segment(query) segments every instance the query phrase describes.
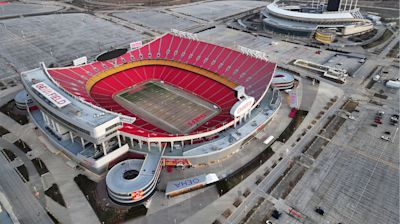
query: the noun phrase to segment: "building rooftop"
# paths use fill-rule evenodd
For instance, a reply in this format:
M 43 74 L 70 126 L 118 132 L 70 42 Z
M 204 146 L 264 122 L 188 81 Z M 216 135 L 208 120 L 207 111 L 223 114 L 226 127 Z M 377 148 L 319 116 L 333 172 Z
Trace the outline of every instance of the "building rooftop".
M 335 20 L 350 19 L 354 19 L 354 17 L 349 11 L 343 12 L 334 12 L 314 13 L 306 13 L 287 10 L 281 7 L 274 3 L 272 3 L 267 6 L 267 10 L 276 14 L 277 14 L 290 18 L 294 18 L 308 20 Z
M 22 73 L 22 79 L 26 86 L 31 86 L 36 83 L 42 82 L 52 89 L 57 93 L 69 101 L 70 103 L 60 108 L 55 106 L 47 100 L 46 101 L 53 109 L 58 111 L 64 114 L 66 120 L 73 120 L 74 123 L 79 122 L 93 128 L 98 126 L 117 117 L 117 115 L 105 112 L 105 110 L 98 109 L 71 96 L 57 86 L 45 73 L 42 68 L 38 68 Z

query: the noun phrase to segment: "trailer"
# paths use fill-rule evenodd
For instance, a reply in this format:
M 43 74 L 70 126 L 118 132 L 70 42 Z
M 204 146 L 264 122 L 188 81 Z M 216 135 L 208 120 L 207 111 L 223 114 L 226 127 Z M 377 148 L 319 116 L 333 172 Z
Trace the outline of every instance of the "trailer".
M 390 80 L 385 83 L 386 87 L 390 88 L 399 89 L 400 87 L 400 81 L 396 81 Z

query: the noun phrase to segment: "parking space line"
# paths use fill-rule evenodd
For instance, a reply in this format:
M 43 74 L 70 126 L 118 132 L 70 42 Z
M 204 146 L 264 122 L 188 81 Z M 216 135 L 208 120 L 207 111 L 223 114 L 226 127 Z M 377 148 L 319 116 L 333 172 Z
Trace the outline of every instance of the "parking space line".
M 373 156 L 369 155 L 361 150 L 356 148 L 352 146 L 346 145 L 340 145 L 336 144 L 341 147 L 346 148 L 352 151 L 369 159 L 373 160 L 377 162 L 379 162 L 392 168 L 396 170 L 399 170 L 399 166 L 395 164 L 384 160 L 379 157 L 380 158 L 377 158 Z

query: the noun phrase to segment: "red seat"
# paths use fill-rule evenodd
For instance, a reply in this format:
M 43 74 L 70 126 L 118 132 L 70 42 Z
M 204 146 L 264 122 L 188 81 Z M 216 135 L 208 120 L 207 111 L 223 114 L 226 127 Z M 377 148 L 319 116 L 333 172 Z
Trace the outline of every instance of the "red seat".
M 232 121 L 232 117 L 229 113 L 230 109 L 237 101 L 233 90 L 225 85 L 193 72 L 163 65 L 151 65 L 132 68 L 109 76 L 97 82 L 88 94 L 85 87 L 87 80 L 99 73 L 120 65 L 134 61 L 150 59 L 161 59 L 172 60 L 196 66 L 213 72 L 239 85 L 244 86 L 247 94 L 254 97 L 258 101 L 265 92 L 270 83 L 276 64 L 245 55 L 231 49 L 204 42 L 167 34 L 151 42 L 138 49 L 132 50 L 117 58 L 102 62 L 95 62 L 81 66 L 57 69 L 48 69 L 49 75 L 67 91 L 82 98 L 88 102 L 101 106 L 109 110 L 131 116 L 136 116 L 114 101 L 113 95 L 129 87 L 151 80 L 162 80 L 166 83 L 185 90 L 206 100 L 217 106 L 221 109 L 220 113 L 197 128 L 193 133 L 210 130 Z M 165 131 L 137 117 L 135 124 L 127 125 L 122 129 L 142 136 L 153 134 L 160 136 L 170 136 Z

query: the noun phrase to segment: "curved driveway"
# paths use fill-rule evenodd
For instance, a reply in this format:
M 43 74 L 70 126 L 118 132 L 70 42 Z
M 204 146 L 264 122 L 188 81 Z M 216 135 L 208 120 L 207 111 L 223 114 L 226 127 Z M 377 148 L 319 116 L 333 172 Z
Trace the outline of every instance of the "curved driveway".
M 18 158 L 20 158 L 26 167 L 29 175 L 29 181 L 30 185 L 35 188 L 35 190 L 39 192 L 39 199 L 40 203 L 44 206 L 46 205 L 45 201 L 45 197 L 43 189 L 43 186 L 39 175 L 31 160 L 27 157 L 27 155 L 16 146 L 7 141 L 2 138 L 0 138 L 0 148 L 4 148 L 9 150 L 13 152 Z
M 45 210 L 39 203 L 19 177 L 15 171 L 10 165 L 2 153 L 0 153 L 0 184 L 4 193 L 12 204 L 13 210 L 20 223 L 25 224 L 44 224 L 53 223 L 47 214 Z

